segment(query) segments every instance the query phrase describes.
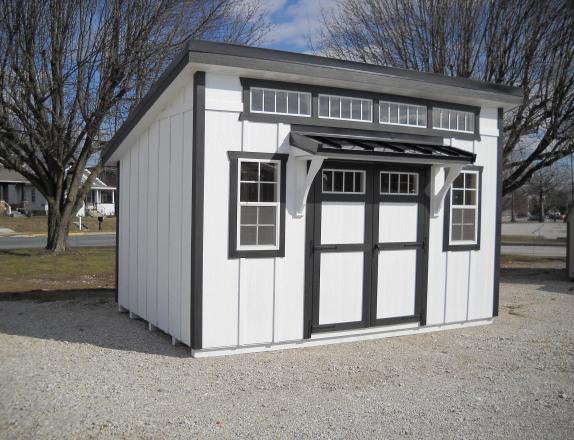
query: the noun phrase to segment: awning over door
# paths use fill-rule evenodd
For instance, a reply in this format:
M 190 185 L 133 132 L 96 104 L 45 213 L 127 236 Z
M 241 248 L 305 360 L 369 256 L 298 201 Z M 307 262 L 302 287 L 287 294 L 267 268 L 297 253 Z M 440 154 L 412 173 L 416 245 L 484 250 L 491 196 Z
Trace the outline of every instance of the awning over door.
M 357 136 L 307 133 L 291 131 L 290 136 L 290 144 L 309 154 L 321 156 L 328 158 L 339 158 L 358 159 L 378 161 L 396 161 L 426 163 L 456 163 L 467 164 L 475 162 L 476 155 L 454 147 L 438 145 L 419 144 L 385 140 L 374 137 L 361 137 Z

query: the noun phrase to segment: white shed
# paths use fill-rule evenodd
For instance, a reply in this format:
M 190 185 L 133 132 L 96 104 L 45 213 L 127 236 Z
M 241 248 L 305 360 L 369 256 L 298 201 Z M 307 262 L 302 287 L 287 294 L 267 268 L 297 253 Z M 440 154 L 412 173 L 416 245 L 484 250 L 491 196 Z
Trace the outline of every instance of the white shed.
M 476 81 L 287 52 L 192 40 L 184 53 L 171 65 L 109 143 L 104 160 L 119 167 L 118 306 L 190 347 L 193 357 L 278 349 L 417 333 L 489 323 L 498 312 L 498 281 L 501 154 L 499 132 L 503 111 L 522 102 L 519 89 Z

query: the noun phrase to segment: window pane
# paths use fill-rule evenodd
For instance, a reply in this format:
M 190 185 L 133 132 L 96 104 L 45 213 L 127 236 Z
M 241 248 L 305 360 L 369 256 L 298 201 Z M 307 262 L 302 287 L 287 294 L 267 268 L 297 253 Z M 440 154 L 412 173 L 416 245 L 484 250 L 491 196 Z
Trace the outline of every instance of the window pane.
M 453 190 L 452 199 L 452 205 L 463 205 L 464 191 L 465 190 Z
M 276 111 L 279 113 L 286 113 L 287 111 L 287 93 L 282 91 L 277 91 L 276 94 Z
M 408 123 L 407 122 L 407 107 L 405 106 L 399 106 L 399 123 L 404 124 Z
M 383 123 L 389 122 L 389 114 L 388 116 L 389 109 L 389 104 L 384 102 L 381 102 L 380 105 L 380 122 L 384 122 Z
M 272 183 L 260 183 L 260 197 L 259 201 L 262 202 L 276 202 L 276 184 Z
M 263 91 L 259 89 L 252 89 L 251 92 L 251 110 L 254 111 L 262 111 L 263 109 Z
M 391 104 L 389 105 L 390 111 L 390 123 L 398 123 L 398 105 L 396 104 Z
M 464 209 L 463 216 L 463 223 L 466 225 L 474 227 L 475 223 L 476 210 L 474 209 Z
M 256 225 L 257 223 L 257 207 L 253 206 L 242 206 L 241 209 L 241 213 L 240 224 L 243 225 Z
M 354 173 L 350 172 L 345 172 L 344 175 L 344 191 L 347 192 L 353 192 L 354 184 L 353 177 L 354 179 Z
M 334 172 L 334 191 L 337 192 L 342 192 L 343 190 L 343 172 L 337 172 Z
M 452 225 L 451 240 L 454 241 L 460 241 L 462 238 L 462 226 L 460 225 Z
M 299 93 L 300 105 L 300 114 L 303 115 L 310 115 L 310 95 L 301 93 L 300 95 Z M 327 112 L 329 111 L 325 112 L 325 116 L 329 113 Z
M 476 190 L 466 190 L 465 193 L 465 205 L 476 205 Z
M 342 98 L 341 101 L 341 117 L 346 119 L 350 119 L 351 117 L 351 99 L 346 98 Z
M 464 173 L 463 175 L 462 173 L 457 176 L 452 185 L 454 189 L 455 188 L 464 188 Z
M 394 173 L 390 175 L 390 193 L 398 193 L 399 191 L 399 175 L 395 173 Z
M 380 188 L 381 193 L 388 193 L 389 191 L 389 174 L 387 173 L 381 173 L 380 184 L 381 186 L 381 190 Z
M 475 229 L 474 225 L 471 226 L 465 225 L 463 226 L 462 227 L 462 240 L 469 241 L 475 241 Z
M 256 245 L 256 231 L 257 227 L 255 226 L 241 226 L 240 229 L 240 245 Z
M 452 216 L 451 223 L 454 224 L 462 224 L 463 220 L 463 213 L 464 209 L 460 208 L 453 208 L 452 211 Z
M 269 112 L 275 112 L 275 91 L 265 90 L 264 93 L 264 111 Z
M 324 117 L 328 117 L 329 115 L 329 98 L 325 96 L 320 96 L 319 99 L 319 115 Z
M 355 179 L 354 183 L 355 187 L 355 192 L 362 193 L 363 191 L 363 173 L 357 172 L 355 174 Z
M 276 221 L 276 207 L 272 206 L 262 206 L 258 208 L 258 225 L 275 225 Z
M 477 178 L 476 180 L 477 175 L 474 173 L 466 173 L 464 174 L 465 178 L 465 184 L 466 188 L 472 188 L 476 189 L 477 187 Z
M 409 175 L 409 193 L 412 194 L 417 194 L 418 192 L 418 175 L 416 174 L 412 174 L 414 175 Z
M 257 183 L 241 183 L 240 190 L 240 201 L 245 202 L 257 202 Z
M 259 226 L 258 231 L 258 245 L 276 245 L 276 230 L 275 226 Z
M 400 174 L 399 176 L 400 188 L 400 193 L 407 194 L 408 192 L 408 175 L 404 174 Z
M 417 125 L 426 127 L 427 125 L 427 111 L 426 107 L 420 107 L 418 112 L 418 116 Z
M 465 123 L 465 114 L 462 112 L 457 112 L 458 130 L 466 130 Z
M 260 162 L 260 181 L 265 182 L 275 182 L 277 178 L 276 177 L 277 163 L 272 163 Z
M 439 128 L 441 127 L 440 122 L 440 114 L 441 114 L 440 110 L 435 108 L 435 109 L 432 110 L 433 123 L 433 127 Z
M 409 113 L 408 118 L 408 124 L 411 125 L 416 125 L 417 121 L 417 107 L 415 106 L 408 106 Z
M 372 119 L 371 113 L 372 111 L 372 105 L 371 101 L 363 100 L 362 107 L 362 120 L 365 121 L 371 121 Z
M 362 119 L 361 110 L 361 100 L 354 99 L 351 103 L 352 107 L 352 119 L 360 120 Z
M 467 122 L 467 127 L 466 125 L 467 131 L 473 132 L 475 131 L 474 127 L 475 115 L 472 113 L 468 113 Z
M 258 169 L 259 167 L 257 162 L 241 162 L 241 181 L 258 181 Z
M 340 118 L 340 113 L 341 115 L 340 108 L 340 98 L 336 97 L 330 97 L 330 115 L 331 117 Z
M 298 100 L 299 94 L 294 92 L 289 92 L 288 95 L 288 113 L 293 114 L 297 114 L 299 113 L 298 104 Z
M 333 191 L 333 172 L 331 171 L 323 171 L 322 178 L 323 183 L 322 187 L 322 191 L 325 192 L 329 192 Z

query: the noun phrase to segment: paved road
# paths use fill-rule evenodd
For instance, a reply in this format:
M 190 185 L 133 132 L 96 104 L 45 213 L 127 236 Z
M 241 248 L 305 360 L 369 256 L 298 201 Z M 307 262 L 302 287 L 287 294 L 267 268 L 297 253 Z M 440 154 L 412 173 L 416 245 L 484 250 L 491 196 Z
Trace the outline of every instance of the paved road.
M 566 257 L 566 246 L 530 246 L 518 245 L 520 246 L 501 246 L 501 254 L 504 255 L 530 256 L 547 257 Z
M 115 246 L 115 234 L 103 234 L 99 235 L 71 235 L 69 238 L 69 244 L 73 247 L 92 247 Z M 0 249 L 11 249 L 34 248 L 41 248 L 45 247 L 46 241 L 46 237 L 0 237 Z
M 566 228 L 567 224 L 562 222 L 549 222 L 551 221 L 543 223 L 533 222 L 507 223 L 502 222 L 502 236 L 508 236 L 512 235 L 531 236 L 534 238 L 544 238 L 549 239 L 566 238 Z

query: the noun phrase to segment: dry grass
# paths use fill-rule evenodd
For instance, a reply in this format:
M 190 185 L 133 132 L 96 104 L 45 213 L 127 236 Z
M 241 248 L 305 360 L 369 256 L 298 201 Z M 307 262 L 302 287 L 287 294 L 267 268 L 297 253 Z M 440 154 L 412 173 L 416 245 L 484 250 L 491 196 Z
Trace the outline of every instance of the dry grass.
M 18 233 L 25 234 L 47 234 L 47 216 L 35 216 L 31 217 L 0 217 L 0 228 L 8 228 Z M 98 232 L 98 222 L 97 218 L 91 217 L 82 217 L 82 224 L 88 227 L 87 232 Z M 116 217 L 106 217 L 102 224 L 102 232 L 115 232 L 116 228 Z M 70 228 L 71 233 L 79 232 L 75 225 Z M 77 222 L 77 218 L 74 218 L 74 222 Z
M 47 254 L 44 250 L 34 249 L 0 250 L 0 292 L 19 292 L 37 290 L 55 290 L 113 288 L 115 283 L 115 248 L 97 247 L 99 248 L 82 248 L 66 254 L 55 256 Z

